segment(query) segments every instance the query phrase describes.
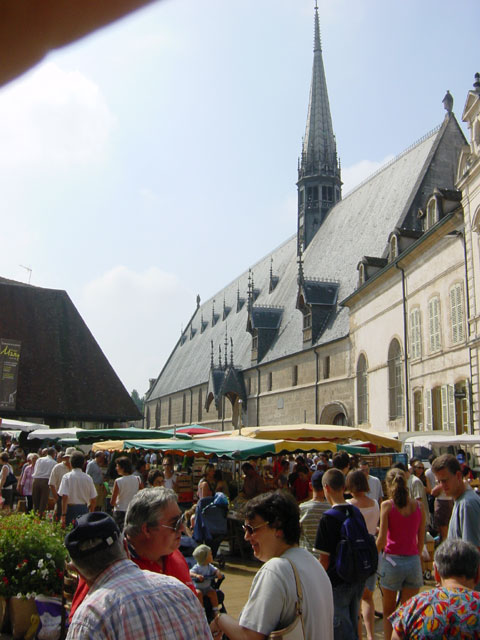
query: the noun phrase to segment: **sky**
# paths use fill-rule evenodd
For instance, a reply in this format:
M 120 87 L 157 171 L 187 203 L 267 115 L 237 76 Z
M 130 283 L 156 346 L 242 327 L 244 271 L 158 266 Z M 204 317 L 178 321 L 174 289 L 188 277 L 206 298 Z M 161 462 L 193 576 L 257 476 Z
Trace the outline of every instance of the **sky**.
M 0 276 L 43 287 L 66 290 L 128 391 L 147 392 L 150 378 L 156 378 L 196 308 L 196 295 L 204 302 L 296 231 L 296 171 L 306 119 L 313 55 L 313 0 L 162 0 L 70 46 L 52 53 L 39 65 L 0 90 Z M 480 71 L 478 30 L 480 3 L 476 0 L 319 0 L 320 29 L 332 117 L 345 193 L 441 123 L 445 113 L 441 102 L 448 88 L 454 97 L 454 112 L 459 120 L 476 71 Z

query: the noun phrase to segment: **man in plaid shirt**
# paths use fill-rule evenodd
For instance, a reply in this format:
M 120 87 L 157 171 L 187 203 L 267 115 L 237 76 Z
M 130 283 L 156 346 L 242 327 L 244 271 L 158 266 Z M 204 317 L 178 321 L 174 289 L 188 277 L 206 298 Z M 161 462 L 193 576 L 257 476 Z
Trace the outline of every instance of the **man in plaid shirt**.
M 74 564 L 89 585 L 89 592 L 75 613 L 68 631 L 67 640 L 85 640 L 89 638 L 115 640 L 206 640 L 212 638 L 205 614 L 196 597 L 191 590 L 175 578 L 142 570 L 127 557 L 120 531 L 112 518 L 103 512 L 93 512 L 80 517 L 75 528 L 66 536 L 65 543 Z

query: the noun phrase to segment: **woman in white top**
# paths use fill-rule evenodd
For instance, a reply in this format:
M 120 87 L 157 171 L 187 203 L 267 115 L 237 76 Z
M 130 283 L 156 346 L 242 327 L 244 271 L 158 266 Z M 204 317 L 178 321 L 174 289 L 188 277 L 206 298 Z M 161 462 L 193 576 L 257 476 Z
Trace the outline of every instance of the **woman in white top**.
M 346 501 L 357 507 L 361 512 L 365 520 L 368 532 L 373 535 L 377 535 L 380 513 L 379 506 L 377 501 L 366 496 L 369 491 L 369 486 L 367 477 L 362 470 L 353 470 L 347 475 L 346 482 L 346 489 L 354 497 Z M 375 588 L 376 574 L 374 574 L 367 579 L 361 602 L 361 611 L 364 622 L 367 635 L 367 640 L 374 640 L 374 621 L 375 609 L 373 599 L 373 592 Z M 359 618 L 359 627 L 358 632 L 359 638 L 362 638 L 361 621 Z
M 3 507 L 10 509 L 13 507 L 13 496 L 14 498 L 13 484 L 6 487 L 4 485 L 5 482 L 9 473 L 13 473 L 13 469 L 9 463 L 9 456 L 7 452 L 3 452 L 0 457 L 0 464 L 2 465 L 0 471 L 0 486 L 2 497 L 4 501 Z
M 177 488 L 176 485 L 177 480 L 177 476 L 174 471 L 173 459 L 169 456 L 165 456 L 162 463 L 163 467 L 164 475 L 164 487 L 172 489 L 176 491 Z
M 111 500 L 111 504 L 114 508 L 114 517 L 120 529 L 123 530 L 125 516 L 129 503 L 137 492 L 144 487 L 140 477 L 132 474 L 132 463 L 128 457 L 124 456 L 116 459 L 116 470 L 120 477 L 115 480 Z

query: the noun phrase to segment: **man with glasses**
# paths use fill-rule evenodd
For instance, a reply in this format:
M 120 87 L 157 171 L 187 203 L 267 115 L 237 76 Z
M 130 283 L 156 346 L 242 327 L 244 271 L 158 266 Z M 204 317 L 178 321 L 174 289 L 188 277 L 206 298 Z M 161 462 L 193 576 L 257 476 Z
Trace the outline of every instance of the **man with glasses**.
M 67 635 L 68 640 L 82 640 L 86 638 L 101 638 L 105 640 L 176 640 L 180 638 L 187 640 L 211 640 L 211 634 L 203 611 L 197 599 L 187 587 L 167 576 L 141 570 L 127 558 L 123 537 L 115 521 L 108 515 L 102 512 L 94 512 L 79 518 L 75 527 L 65 538 L 65 544 L 75 566 L 88 585 L 89 591 L 73 616 Z
M 185 531 L 183 516 L 177 502 L 177 496 L 173 490 L 162 487 L 152 487 L 138 492 L 130 502 L 125 518 L 124 534 L 127 539 L 132 559 L 140 568 L 175 577 L 185 584 L 196 594 L 196 590 L 191 578 L 188 566 L 184 557 L 179 550 L 182 535 Z

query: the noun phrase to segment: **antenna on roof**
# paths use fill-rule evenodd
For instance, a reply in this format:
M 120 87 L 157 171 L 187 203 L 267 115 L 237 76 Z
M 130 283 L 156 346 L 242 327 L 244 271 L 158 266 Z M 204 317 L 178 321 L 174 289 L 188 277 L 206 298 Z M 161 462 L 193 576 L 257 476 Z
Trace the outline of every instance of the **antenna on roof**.
M 28 276 L 28 284 L 30 284 L 31 280 L 32 268 L 23 265 L 19 265 L 19 266 L 27 271 L 28 271 L 29 275 Z

